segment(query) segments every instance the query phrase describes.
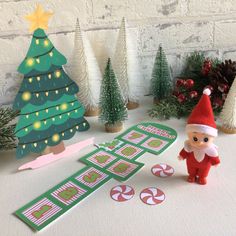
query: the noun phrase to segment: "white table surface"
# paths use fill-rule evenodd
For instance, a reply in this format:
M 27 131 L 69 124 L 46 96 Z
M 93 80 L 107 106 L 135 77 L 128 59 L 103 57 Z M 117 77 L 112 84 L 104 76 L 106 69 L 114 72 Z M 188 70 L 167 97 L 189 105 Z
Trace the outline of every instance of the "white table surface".
M 178 120 L 174 119 L 162 122 L 150 118 L 146 112 L 151 106 L 151 98 L 145 98 L 141 103 L 141 108 L 129 112 L 129 118 L 125 123 L 125 129 L 142 121 L 152 121 L 162 123 L 174 128 L 178 133 L 178 139 L 171 147 L 159 156 L 146 153 L 136 161 L 146 163 L 144 167 L 126 183 L 135 189 L 136 194 L 130 201 L 119 203 L 112 200 L 109 195 L 110 189 L 120 183 L 115 180 L 111 180 L 99 189 L 54 222 L 38 233 L 33 232 L 26 224 L 13 215 L 14 211 L 21 207 L 85 166 L 78 159 L 96 148 L 91 146 L 72 156 L 40 169 L 17 172 L 17 168 L 24 163 L 34 159 L 33 155 L 16 161 L 14 152 L 0 153 L 0 236 L 26 236 L 30 235 L 63 236 L 109 236 L 176 235 L 209 235 L 226 236 L 236 235 L 236 135 L 227 135 L 220 133 L 214 144 L 218 145 L 222 164 L 216 168 L 212 167 L 208 179 L 208 185 L 202 186 L 186 182 L 186 164 L 177 160 L 177 156 L 182 147 L 186 137 L 184 133 L 185 119 Z M 109 134 L 104 132 L 103 125 L 97 122 L 97 118 L 88 118 L 92 128 L 87 132 L 77 134 L 68 144 L 94 136 L 97 143 L 111 140 L 119 134 Z M 160 188 L 166 195 L 166 199 L 161 205 L 151 206 L 143 204 L 139 198 L 139 194 L 142 189 L 152 186 Z M 159 178 L 152 175 L 150 170 L 153 164 L 166 163 L 171 165 L 175 170 L 174 176 L 167 178 Z

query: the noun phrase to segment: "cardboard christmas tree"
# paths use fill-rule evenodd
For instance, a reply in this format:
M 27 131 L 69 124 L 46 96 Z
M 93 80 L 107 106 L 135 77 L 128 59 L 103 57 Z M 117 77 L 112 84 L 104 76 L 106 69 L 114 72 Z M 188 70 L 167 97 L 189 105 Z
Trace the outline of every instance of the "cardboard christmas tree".
M 89 124 L 83 117 L 85 109 L 77 99 L 76 95 L 79 89 L 75 82 L 71 80 L 65 71 L 63 66 L 67 61 L 65 57 L 56 49 L 44 31 L 47 27 L 48 19 L 51 17 L 52 13 L 44 11 L 39 4 L 34 13 L 26 17 L 31 23 L 30 31 L 32 31 L 33 35 L 29 49 L 26 56 L 18 68 L 18 72 L 24 75 L 22 83 L 14 101 L 13 108 L 20 111 L 19 119 L 15 131 L 15 133 L 19 141 L 16 152 L 17 158 L 23 157 L 32 152 L 37 153 L 41 153 L 45 148 L 49 146 L 51 151 L 55 154 L 62 153 L 65 149 L 63 141 L 72 138 L 77 131 L 84 131 L 89 128 Z

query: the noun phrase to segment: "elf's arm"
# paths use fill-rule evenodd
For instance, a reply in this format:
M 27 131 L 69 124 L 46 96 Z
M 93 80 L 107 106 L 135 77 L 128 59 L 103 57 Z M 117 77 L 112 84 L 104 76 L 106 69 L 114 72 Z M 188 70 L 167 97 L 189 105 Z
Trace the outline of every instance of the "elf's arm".
M 179 159 L 183 159 L 181 160 L 188 158 L 189 155 L 191 151 L 190 152 L 190 147 L 188 141 L 185 141 L 184 146 L 184 148 L 180 151 L 179 155 Z
M 215 147 L 211 149 L 211 153 L 209 153 L 210 155 L 209 154 L 211 164 L 214 165 L 218 165 L 220 162 L 219 156 L 218 152 L 217 147 L 216 145 L 213 146 Z

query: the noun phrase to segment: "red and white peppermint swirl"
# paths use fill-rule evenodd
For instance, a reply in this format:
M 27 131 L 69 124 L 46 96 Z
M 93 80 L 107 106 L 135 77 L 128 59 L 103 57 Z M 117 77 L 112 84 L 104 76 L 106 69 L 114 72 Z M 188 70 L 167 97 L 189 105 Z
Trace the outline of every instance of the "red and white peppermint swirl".
M 126 201 L 131 199 L 134 195 L 134 189 L 131 187 L 127 185 L 120 185 L 113 187 L 110 192 L 110 195 L 113 200 L 120 202 Z
M 165 194 L 159 189 L 154 187 L 150 187 L 145 189 L 140 193 L 140 198 L 145 204 L 152 205 L 156 205 L 162 203 L 165 199 Z
M 174 169 L 170 166 L 166 164 L 158 164 L 154 166 L 153 166 L 151 170 L 151 171 L 153 174 L 154 175 L 160 177 L 168 177 L 173 175 L 174 171 Z

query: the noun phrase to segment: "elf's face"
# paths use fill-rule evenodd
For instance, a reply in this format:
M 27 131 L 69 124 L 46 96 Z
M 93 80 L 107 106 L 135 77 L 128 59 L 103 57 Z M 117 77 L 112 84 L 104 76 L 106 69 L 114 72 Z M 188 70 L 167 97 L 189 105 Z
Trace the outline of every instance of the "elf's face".
M 196 132 L 189 132 L 188 134 L 189 142 L 192 147 L 199 148 L 199 149 L 208 147 L 209 146 L 213 143 L 214 139 L 214 137 L 207 134 Z

